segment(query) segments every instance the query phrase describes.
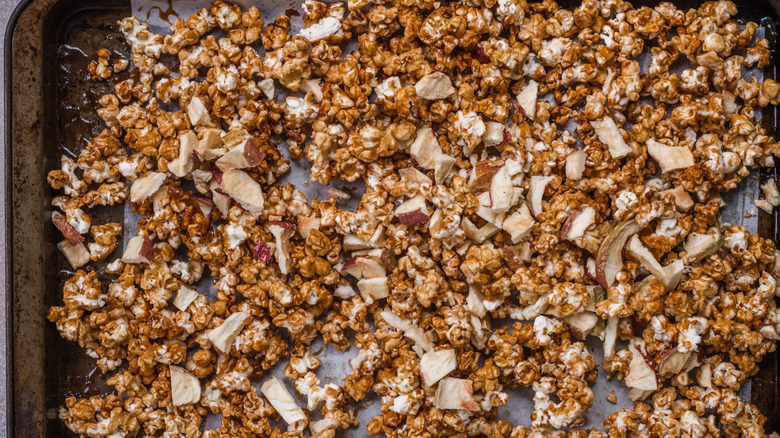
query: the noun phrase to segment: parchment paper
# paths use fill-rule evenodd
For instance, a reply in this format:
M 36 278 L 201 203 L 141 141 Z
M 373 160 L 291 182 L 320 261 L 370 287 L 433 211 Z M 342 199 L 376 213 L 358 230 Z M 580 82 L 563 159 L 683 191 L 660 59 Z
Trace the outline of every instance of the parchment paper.
M 628 396 L 628 390 L 624 384 L 614 379 L 608 380 L 600 365 L 603 356 L 601 342 L 597 338 L 589 337 L 586 344 L 599 365 L 598 379 L 592 387 L 595 396 L 593 406 L 584 416 L 586 423 L 583 427 L 602 429 L 604 418 L 624 407 L 631 408 L 633 403 Z M 172 3 L 165 0 L 132 0 L 133 14 L 142 21 L 147 21 L 154 32 L 164 34 L 172 33 L 169 28 L 176 16 L 185 19 L 201 8 L 208 7 L 211 2 L 207 0 L 179 0 Z M 745 225 L 752 233 L 757 230 L 758 218 L 753 201 L 759 191 L 758 177 L 754 174 L 742 181 L 738 189 L 724 195 L 725 207 L 721 210 L 723 222 Z M 344 353 L 337 351 L 329 345 L 324 346 L 319 339 L 312 346 L 312 352 L 322 351 L 316 356 L 323 362 L 316 372 L 323 385 L 329 383 L 342 384 L 344 377 L 352 372 L 348 360 L 356 355 L 358 350 L 354 348 Z M 530 416 L 533 411 L 533 391 L 529 389 L 515 390 L 504 388 L 509 395 L 508 405 L 498 409 L 498 418 L 527 426 L 531 424 Z M 309 181 L 309 165 L 305 160 L 291 161 L 292 170 L 281 181 L 293 183 L 311 199 L 326 199 L 331 196 L 324 191 L 327 186 Z M 255 1 L 243 0 L 231 0 L 231 2 L 247 7 L 254 5 L 258 7 L 267 23 L 290 8 L 301 11 L 301 4 L 288 0 Z M 357 409 L 357 416 L 361 423 L 357 428 L 351 428 L 340 435 L 349 437 L 366 436 L 365 426 L 373 416 L 379 414 L 380 403 L 376 395 L 369 395 L 364 406 Z M 282 378 L 291 394 L 297 399 L 299 406 L 305 407 L 307 401 L 295 391 L 292 380 L 283 377 L 282 371 L 287 361 L 283 360 L 260 378 L 253 378 L 253 384 L 258 388 L 264 380 L 273 375 Z M 342 182 L 334 182 L 333 187 L 350 190 L 355 195 L 351 202 L 344 203 L 354 208 L 362 193 L 362 184 L 350 184 Z M 136 234 L 135 228 L 138 219 L 127 206 L 125 217 L 125 241 Z M 214 299 L 216 295 L 209 278 L 200 281 L 199 290 Z M 292 94 L 277 82 L 275 100 L 280 101 Z M 291 21 L 293 35 L 303 28 L 302 18 L 293 16 Z M 219 416 L 211 415 L 206 422 L 206 429 L 216 428 L 219 424 Z M 606 398 L 612 389 L 617 396 L 617 404 L 609 403 Z M 744 398 L 750 394 L 750 381 L 743 385 L 741 392 Z M 289 159 L 286 143 L 279 146 L 280 151 Z M 649 60 L 641 59 L 645 72 Z M 313 413 L 313 421 L 320 418 L 318 413 Z M 494 327 L 502 325 L 500 321 L 494 321 Z M 753 75 L 761 76 L 760 72 L 749 72 Z M 280 422 L 279 426 L 284 430 L 284 424 Z M 168 18 L 168 22 L 160 16 Z

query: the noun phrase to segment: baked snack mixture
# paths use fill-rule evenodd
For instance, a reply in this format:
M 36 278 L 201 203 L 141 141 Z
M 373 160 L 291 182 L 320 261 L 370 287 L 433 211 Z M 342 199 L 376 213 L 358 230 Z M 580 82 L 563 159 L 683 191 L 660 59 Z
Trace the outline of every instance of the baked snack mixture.
M 58 246 L 75 270 L 62 287 L 63 305 L 51 308 L 48 316 L 65 339 L 78 343 L 106 374 L 117 394 L 68 399 L 59 416 L 72 431 L 84 437 L 159 436 L 179 437 L 336 436 L 344 429 L 387 436 L 594 437 L 764 437 L 764 415 L 737 393 L 780 338 L 776 301 L 779 256 L 772 241 L 720 221 L 721 193 L 734 189 L 756 167 L 771 167 L 779 145 L 758 122 L 757 109 L 780 102 L 780 83 L 749 74 L 770 64 L 769 42 L 756 36 L 757 23 L 737 23 L 735 4 L 718 0 L 684 12 L 669 3 L 637 8 L 620 0 L 586 0 L 574 9 L 522 0 L 413 1 L 326 3 L 308 0 L 302 5 L 304 29 L 294 35 L 287 14 L 266 23 L 257 8 L 245 9 L 220 1 L 171 26 L 171 35 L 154 34 L 133 16 L 118 23 L 133 53 L 131 60 L 112 60 L 106 51 L 89 68 L 95 80 L 112 80 L 113 73 L 129 68 L 137 72 L 99 100 L 105 128 L 73 159 L 65 155 L 47 179 L 61 194 L 53 199 L 53 223 L 64 235 Z M 328 200 L 307 199 L 295 186 L 278 182 L 291 169 L 283 148 L 293 160 L 308 160 L 312 182 L 363 181 L 366 188 L 355 211 L 338 205 L 349 194 L 333 189 Z M 624 382 L 636 404 L 605 417 L 602 430 L 578 430 L 594 400 L 593 384 L 599 371 Z M 356 350 L 344 382 L 323 384 L 316 372 L 322 361 L 310 345 L 317 338 L 341 351 Z M 513 404 L 507 389 L 530 388 L 535 408 L 523 426 L 501 419 L 497 408 Z M 128 204 L 141 218 L 129 237 L 120 223 L 96 223 L 89 215 L 97 208 Z M 360 425 L 354 412 L 373 393 L 381 399 L 381 414 Z M 756 205 L 770 213 L 780 202 L 777 186 L 770 179 Z M 583 341 L 589 336 L 603 340 L 602 371 Z M 218 429 L 203 430 L 209 414 L 220 414 Z M 267 376 L 271 367 L 283 367 L 285 379 Z

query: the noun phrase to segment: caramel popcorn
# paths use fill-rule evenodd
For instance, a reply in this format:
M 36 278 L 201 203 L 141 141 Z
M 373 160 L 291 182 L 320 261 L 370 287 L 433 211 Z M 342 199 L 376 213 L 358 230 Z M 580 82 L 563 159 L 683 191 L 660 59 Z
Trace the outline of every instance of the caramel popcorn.
M 91 79 L 111 81 L 111 74 L 130 68 L 134 73 L 99 99 L 97 113 L 106 127 L 75 157 L 63 156 L 47 178 L 54 191 L 52 222 L 65 238 L 57 245 L 75 270 L 62 284 L 62 303 L 47 314 L 63 338 L 79 344 L 105 374 L 117 394 L 67 398 L 58 415 L 79 436 L 335 436 L 359 425 L 356 406 L 376 402 L 379 413 L 363 426 L 368 433 L 390 436 L 590 437 L 657 436 L 764 436 L 765 417 L 737 394 L 780 338 L 780 312 L 777 308 L 777 253 L 771 241 L 719 220 L 720 194 L 733 189 L 757 167 L 771 167 L 780 148 L 758 121 L 756 108 L 780 104 L 780 84 L 743 75 L 743 69 L 771 65 L 769 42 L 756 36 L 757 24 L 735 19 L 736 7 L 729 1 L 706 2 L 697 9 L 681 10 L 669 3 L 640 8 L 619 0 L 588 0 L 568 10 L 551 1 L 502 0 L 479 2 L 307 2 L 302 5 L 304 29 L 294 33 L 289 15 L 271 17 L 221 1 L 173 23 L 170 35 L 157 35 L 133 16 L 118 22 L 133 57 L 115 60 L 103 49 L 89 68 Z M 603 430 L 581 430 L 592 406 L 598 365 L 584 342 L 590 335 L 603 341 L 603 370 L 622 384 L 635 404 L 603 418 Z M 323 186 L 330 199 L 310 199 L 284 179 L 294 166 L 287 158 L 307 161 L 312 183 L 362 182 L 366 190 L 352 193 Z M 312 345 L 320 341 L 350 357 L 351 372 L 340 382 L 320 373 L 324 358 Z M 141 218 L 127 237 L 118 222 L 99 223 L 93 209 L 122 205 Z M 534 404 L 525 427 L 499 418 L 522 387 Z M 768 180 L 755 204 L 770 213 L 780 202 L 777 185 Z M 207 415 L 219 414 L 218 427 L 203 431 Z M 123 251 L 102 269 L 97 262 L 110 257 L 120 245 Z

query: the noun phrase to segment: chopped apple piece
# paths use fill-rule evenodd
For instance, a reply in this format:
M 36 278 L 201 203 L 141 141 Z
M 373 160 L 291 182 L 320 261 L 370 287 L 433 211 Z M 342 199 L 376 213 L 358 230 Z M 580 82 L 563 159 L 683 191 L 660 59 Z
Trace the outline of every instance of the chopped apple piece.
M 201 387 L 199 379 L 184 368 L 169 364 L 171 389 L 171 402 L 173 406 L 182 406 L 197 403 L 201 397 Z
M 210 115 L 203 102 L 199 97 L 192 97 L 188 106 L 187 107 L 187 114 L 189 119 L 192 126 L 210 125 L 211 123 Z
M 437 158 L 442 154 L 442 150 L 432 129 L 428 125 L 417 129 L 416 137 L 410 148 L 410 154 L 423 169 L 435 169 Z
M 506 167 L 502 166 L 493 176 L 490 181 L 489 193 L 492 210 L 497 213 L 505 213 L 512 207 L 515 194 L 515 189 L 512 180 L 507 171 Z
M 536 218 L 543 210 L 543 198 L 545 190 L 548 184 L 556 178 L 552 176 L 532 176 L 529 187 L 530 206 L 530 210 Z
M 298 229 L 300 233 L 304 238 L 308 238 L 312 230 L 316 229 L 319 230 L 321 223 L 321 219 L 316 217 L 310 217 L 298 216 Z
M 597 325 L 600 319 L 596 313 L 589 311 L 584 311 L 580 313 L 569 315 L 563 318 L 572 332 L 578 339 L 583 340 L 586 338 Z
M 187 133 L 179 136 L 179 153 L 178 157 L 168 163 L 168 170 L 174 175 L 180 178 L 184 177 L 191 172 L 195 163 L 194 155 L 193 153 L 198 143 L 198 139 L 195 133 L 189 130 Z
M 485 123 L 486 127 L 485 133 L 482 136 L 483 144 L 487 147 L 495 146 L 503 143 L 504 139 L 504 135 L 505 125 L 498 122 L 489 121 Z
M 477 210 L 476 214 L 488 222 L 500 228 L 502 227 L 505 215 L 504 213 L 497 213 L 491 208 L 490 193 L 487 191 L 477 195 L 480 204 Z
M 397 207 L 396 208 L 396 214 L 400 222 L 405 225 L 413 225 L 426 222 L 430 219 L 430 214 L 427 206 L 425 197 L 419 193 L 418 195 L 404 202 Z
M 239 169 L 255 167 L 261 163 L 266 156 L 258 147 L 252 138 L 247 138 L 244 142 L 229 151 L 216 161 L 216 165 L 221 171 L 226 172 L 232 169 Z
M 437 184 L 444 184 L 446 180 L 451 174 L 456 162 L 455 158 L 449 155 L 440 152 L 435 161 L 434 170 L 434 176 Z
M 209 184 L 210 189 L 212 193 L 212 199 L 215 205 L 222 215 L 223 217 L 227 217 L 230 206 L 230 197 L 225 194 L 220 185 L 216 179 L 212 179 Z
M 667 291 L 670 291 L 676 288 L 680 281 L 684 272 L 685 268 L 685 264 L 683 260 L 678 259 L 668 265 L 664 266 L 665 282 L 661 282 L 665 284 Z
M 655 370 L 647 363 L 642 350 L 642 346 L 645 342 L 638 338 L 635 338 L 630 341 L 629 348 L 632 354 L 631 360 L 629 364 L 629 371 L 625 378 L 625 383 L 628 387 L 644 391 L 654 391 L 658 389 L 658 380 Z
M 269 100 L 273 100 L 275 95 L 275 85 L 273 79 L 268 78 L 262 80 L 257 83 L 258 87 L 265 95 Z
M 466 237 L 477 243 L 482 243 L 486 239 L 497 233 L 500 229 L 492 224 L 488 223 L 479 228 L 468 218 L 463 218 L 461 222 L 461 227 L 466 235 Z
M 445 349 L 445 350 L 431 351 L 425 353 L 420 360 L 420 369 L 425 385 L 431 387 L 458 367 L 455 349 Z
M 306 93 L 312 93 L 315 102 L 321 101 L 323 97 L 323 93 L 321 85 L 320 86 L 321 80 L 319 79 L 302 79 L 300 89 Z
M 600 141 L 608 147 L 611 156 L 615 159 L 619 159 L 624 157 L 634 150 L 626 144 L 614 120 L 610 116 L 606 116 L 601 119 L 591 122 L 592 125 Z
M 306 422 L 308 419 L 303 409 L 298 406 L 290 393 L 286 388 L 283 382 L 278 377 L 271 377 L 262 384 L 261 391 L 284 421 L 290 425 L 293 425 L 300 422 Z
M 627 253 L 641 264 L 657 278 L 663 282 L 663 278 L 665 275 L 662 265 L 657 261 L 653 255 L 641 241 L 641 240 L 635 233 L 630 239 L 626 248 Z
M 637 401 L 646 399 L 649 396 L 655 391 L 651 390 L 646 391 L 634 388 L 632 388 L 629 392 L 629 398 L 633 401 Z
M 615 347 L 617 339 L 619 318 L 615 316 L 611 316 L 607 321 L 604 333 L 603 345 L 604 359 L 611 359 L 614 355 L 615 351 Z
M 562 226 L 561 233 L 561 238 L 567 240 L 573 241 L 578 238 L 583 236 L 588 229 L 596 223 L 596 211 L 590 206 L 585 206 L 573 212 L 567 219 Z
M 225 319 L 221 325 L 209 331 L 207 336 L 219 353 L 224 354 L 228 354 L 237 336 L 252 319 L 251 315 L 245 312 L 235 312 Z
M 379 261 L 374 258 L 370 257 L 357 257 L 355 264 L 360 270 L 363 278 L 370 279 L 378 278 L 382 278 L 386 277 L 386 270 L 384 265 Z
M 414 190 L 419 190 L 423 186 L 432 187 L 433 183 L 431 179 L 425 174 L 414 167 L 410 167 L 399 170 L 400 175 L 407 180 L 407 187 Z
M 449 77 L 441 72 L 434 72 L 422 77 L 415 85 L 415 91 L 420 98 L 431 100 L 444 99 L 456 92 Z
M 596 255 L 596 277 L 599 284 L 606 288 L 610 287 L 614 283 L 616 275 L 623 267 L 623 259 L 622 252 L 627 240 L 633 235 L 640 231 L 639 225 L 633 220 L 629 220 L 620 223 L 614 227 L 601 243 Z
M 578 180 L 582 178 L 586 165 L 587 154 L 581 150 L 576 150 L 569 154 L 566 159 L 565 168 L 565 174 L 567 179 Z
M 692 352 L 681 353 L 677 349 L 677 347 L 673 347 L 665 352 L 659 363 L 658 372 L 659 376 L 663 378 L 675 375 L 681 372 L 692 355 Z
M 292 262 L 290 254 L 290 240 L 294 233 L 294 225 L 284 222 L 273 222 L 269 225 L 268 230 L 275 238 L 275 256 L 281 273 L 285 275 L 291 271 L 291 266 Z
M 72 245 L 66 240 L 62 240 L 57 246 L 59 250 L 63 253 L 70 264 L 75 269 L 79 268 L 89 262 L 91 258 L 91 255 L 86 247 L 82 242 L 76 245 Z
M 536 221 L 532 215 L 526 203 L 520 206 L 520 208 L 505 219 L 502 225 L 503 229 L 509 233 L 511 237 L 512 243 L 518 243 L 520 240 L 529 235 Z
M 670 193 L 674 198 L 677 209 L 683 212 L 687 212 L 694 206 L 694 202 L 689 193 L 682 186 L 678 186 L 674 188 L 667 190 L 661 193 Z
M 445 377 L 439 381 L 434 398 L 434 404 L 437 409 L 459 409 L 473 411 L 479 410 L 479 407 L 473 395 L 473 385 L 471 380 Z
M 707 234 L 691 233 L 684 244 L 683 247 L 686 252 L 688 260 L 692 263 L 702 260 L 718 251 L 722 246 L 724 242 L 724 238 L 718 230 L 715 234 Z
M 494 176 L 503 165 L 501 161 L 497 160 L 483 160 L 476 163 L 470 172 L 469 185 L 476 190 L 482 190 L 489 189 L 491 181 Z
M 143 263 L 151 264 L 154 259 L 154 244 L 145 236 L 138 235 L 131 238 L 128 243 L 123 254 L 122 259 L 123 262 L 132 264 Z
M 377 300 L 385 298 L 389 295 L 389 291 L 387 277 L 378 277 L 380 278 L 364 279 L 357 282 L 358 289 L 366 302 L 373 302 Z
M 72 246 L 76 246 L 85 240 L 83 236 L 69 223 L 64 215 L 56 211 L 52 213 L 52 221 L 57 229 L 60 231 L 65 238 Z
M 368 249 L 372 247 L 370 243 L 362 240 L 355 234 L 350 234 L 345 235 L 343 239 L 343 246 L 346 251 L 352 251 L 357 250 Z
M 533 80 L 529 80 L 517 96 L 516 101 L 519 107 L 522 111 L 525 118 L 531 120 L 535 119 L 536 108 L 538 96 L 538 83 Z
M 226 194 L 236 201 L 248 212 L 256 218 L 260 216 L 264 208 L 264 200 L 261 186 L 246 173 L 240 170 L 234 169 L 224 173 L 222 177 L 222 188 Z
M 182 311 L 186 311 L 190 304 L 195 301 L 199 295 L 198 291 L 186 285 L 181 284 L 173 301 L 173 305 L 177 308 Z
M 148 172 L 143 176 L 136 179 L 131 186 L 129 198 L 131 202 L 140 202 L 150 197 L 155 194 L 166 180 L 166 176 L 164 173 L 152 172 Z
M 223 147 L 223 142 L 222 138 L 225 133 L 219 129 L 206 129 L 200 132 L 201 138 L 195 148 L 195 152 L 200 159 L 206 161 L 211 161 L 220 157 L 226 153 L 227 149 Z
M 695 163 L 692 151 L 686 146 L 673 147 L 658 142 L 653 139 L 647 139 L 646 144 L 649 155 L 660 165 L 662 173 L 683 169 L 691 168 Z

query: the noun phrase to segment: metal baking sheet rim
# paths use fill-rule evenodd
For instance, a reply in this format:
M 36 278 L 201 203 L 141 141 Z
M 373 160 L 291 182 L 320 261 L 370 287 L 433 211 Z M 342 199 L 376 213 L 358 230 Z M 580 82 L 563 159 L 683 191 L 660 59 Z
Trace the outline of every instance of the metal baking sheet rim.
M 0 285 L 3 289 L 0 299 L 3 320 L 0 324 L 5 333 L 6 351 L 0 350 L 0 368 L 6 371 L 0 386 L 0 408 L 6 407 L 0 418 L 0 437 L 44 437 L 47 414 L 44 395 L 43 364 L 45 345 L 42 325 L 48 323 L 44 316 L 42 276 L 30 275 L 40 271 L 44 239 L 43 226 L 40 204 L 25 201 L 36 199 L 42 200 L 45 187 L 45 170 L 42 165 L 44 116 L 43 73 L 44 24 L 57 6 L 66 3 L 75 3 L 64 19 L 76 12 L 95 8 L 106 9 L 129 3 L 124 1 L 86 2 L 63 0 L 21 0 L 12 14 L 5 31 L 5 129 L 1 155 L 5 160 L 4 189 L 0 195 L 0 205 L 5 211 L 0 237 L 6 244 L 0 251 L 0 260 L 5 260 L 0 271 Z M 761 372 L 770 372 L 773 379 L 766 382 L 775 387 L 769 406 L 774 405 L 775 413 L 764 412 L 769 421 L 780 421 L 780 381 L 777 377 L 777 351 L 765 359 Z M 777 242 L 780 219 L 776 213 L 771 216 L 765 215 L 758 229 Z M 19 221 L 36 223 L 36 211 L 41 232 L 30 235 L 13 226 Z M 767 4 L 780 16 L 780 0 L 766 0 Z M 773 133 L 780 132 L 778 112 L 775 108 Z M 19 93 L 20 86 L 28 90 L 23 99 L 14 100 L 14 93 Z M 24 279 L 25 296 L 16 293 L 19 289 Z M 29 154 L 14 154 L 25 147 Z M 24 243 L 22 251 L 13 251 L 20 243 Z M 754 389 L 751 394 L 751 401 L 755 401 L 757 395 Z M 765 388 L 762 381 L 751 388 Z M 23 170 L 38 170 L 25 176 Z M 32 26 L 25 34 L 23 27 L 28 24 Z M 38 242 L 38 252 L 30 250 Z M 36 299 L 40 305 L 36 307 L 32 302 Z M 774 59 L 776 69 L 780 60 Z M 35 111 L 17 111 L 31 108 Z M 37 282 L 41 287 L 35 288 Z

